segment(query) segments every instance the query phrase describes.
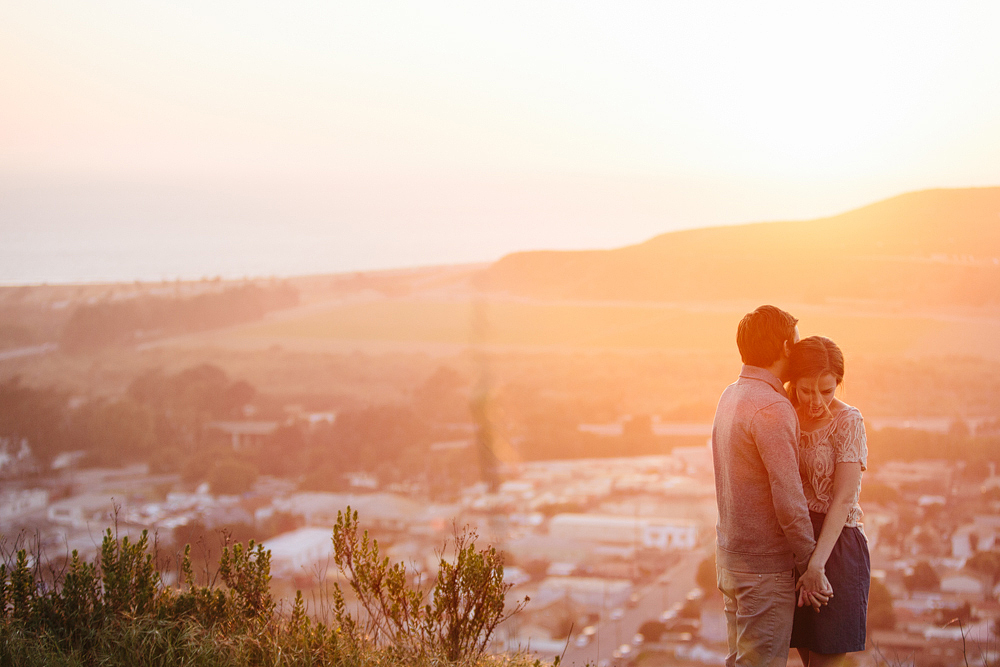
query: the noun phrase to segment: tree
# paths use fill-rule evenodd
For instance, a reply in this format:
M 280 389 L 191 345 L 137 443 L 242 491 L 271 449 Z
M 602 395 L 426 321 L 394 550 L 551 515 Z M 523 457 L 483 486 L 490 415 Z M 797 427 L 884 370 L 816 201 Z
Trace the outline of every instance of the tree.
M 904 577 L 904 584 L 908 591 L 937 591 L 940 587 L 940 579 L 938 575 L 931 565 L 926 561 L 919 561 L 914 568 L 912 573 Z
M 900 494 L 896 489 L 890 486 L 876 482 L 866 482 L 862 488 L 861 497 L 861 503 L 864 505 L 868 503 L 889 504 L 900 501 Z
M 87 433 L 90 445 L 97 460 L 107 464 L 120 464 L 126 462 L 147 460 L 150 454 L 157 444 L 154 415 L 151 410 L 127 398 L 111 403 L 98 406 L 91 415 L 87 425 Z
M 53 389 L 36 389 L 22 385 L 18 377 L 0 383 L 0 440 L 6 440 L 17 447 L 25 440 L 34 455 L 47 460 L 67 448 L 69 437 L 66 406 L 67 393 Z
M 700 562 L 695 575 L 695 583 L 707 594 L 714 590 L 718 590 L 717 583 L 716 564 L 716 560 L 714 552 Z
M 646 621 L 639 627 L 638 631 L 646 641 L 657 642 L 666 630 L 666 626 L 661 621 Z
M 281 477 L 290 477 L 308 471 L 306 459 L 306 438 L 302 428 L 299 424 L 280 425 L 272 434 L 265 438 L 260 450 L 256 456 L 258 468 L 265 473 Z
M 452 368 L 445 366 L 441 366 L 414 392 L 413 403 L 414 407 L 424 418 L 435 421 L 450 421 L 454 422 L 465 421 L 469 419 L 468 381 Z
M 967 600 L 960 605 L 952 607 L 945 607 L 938 610 L 938 622 L 942 625 L 946 625 L 954 623 L 964 626 L 968 626 L 975 618 L 972 611 L 971 605 Z
M 532 581 L 541 581 L 546 577 L 550 563 L 547 559 L 535 558 L 523 563 L 522 568 Z
M 427 447 L 430 434 L 427 424 L 410 409 L 403 406 L 381 405 L 357 410 L 346 410 L 338 414 L 334 424 L 317 428 L 309 443 L 317 459 L 317 467 L 323 467 L 323 463 L 334 464 L 341 472 L 362 470 L 373 471 L 380 465 L 396 463 L 404 450 L 413 447 Z
M 238 495 L 248 491 L 258 475 L 258 471 L 252 464 L 234 459 L 228 459 L 217 462 L 208 479 L 211 488 L 213 493 L 223 495 Z
M 1000 553 L 993 551 L 978 551 L 966 561 L 966 566 L 982 578 L 987 585 L 984 594 L 989 600 L 993 590 L 1000 581 Z
M 656 449 L 656 440 L 652 425 L 652 420 L 649 414 L 640 414 L 634 416 L 623 424 L 622 443 L 623 453 L 627 455 L 638 455 L 654 453 Z
M 259 319 L 268 311 L 292 306 L 298 303 L 298 292 L 291 286 L 283 283 L 275 287 L 267 288 L 252 284 L 231 287 L 218 292 L 206 292 L 186 298 L 172 298 L 144 295 L 125 301 L 107 301 L 77 306 L 66 323 L 61 336 L 61 347 L 71 353 L 132 344 L 140 340 L 173 332 L 204 330 Z
M 868 603 L 867 622 L 869 630 L 876 629 L 890 630 L 895 628 L 896 622 L 892 596 L 887 587 L 879 579 L 871 579 Z

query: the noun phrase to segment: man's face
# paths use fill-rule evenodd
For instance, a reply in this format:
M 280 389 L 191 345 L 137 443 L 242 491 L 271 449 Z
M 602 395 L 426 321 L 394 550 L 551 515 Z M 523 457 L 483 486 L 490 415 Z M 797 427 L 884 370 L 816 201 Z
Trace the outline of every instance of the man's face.
M 789 380 L 788 374 L 789 370 L 789 356 L 793 345 L 799 342 L 800 338 L 798 327 L 796 325 L 793 330 L 793 335 L 792 339 L 784 342 L 779 360 L 780 366 L 778 376 L 783 383 Z

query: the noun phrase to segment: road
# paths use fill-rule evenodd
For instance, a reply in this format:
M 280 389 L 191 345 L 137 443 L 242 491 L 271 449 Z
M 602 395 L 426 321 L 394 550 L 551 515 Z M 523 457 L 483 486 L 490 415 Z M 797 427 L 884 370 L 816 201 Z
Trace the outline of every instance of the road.
M 695 574 L 699 563 L 705 558 L 706 554 L 700 550 L 683 556 L 679 562 L 650 584 L 640 590 L 641 598 L 634 607 L 625 608 L 624 616 L 618 620 L 609 620 L 610 609 L 603 613 L 595 635 L 587 646 L 578 649 L 571 641 L 565 653 L 564 664 L 571 665 L 599 664 L 603 660 L 612 661 L 615 649 L 623 643 L 629 643 L 643 623 L 650 620 L 658 620 L 661 613 L 676 603 L 684 600 L 685 596 L 695 585 Z M 574 635 L 581 629 L 575 628 Z
M 58 349 L 58 344 L 51 342 L 33 346 L 16 348 L 0 351 L 0 361 L 27 356 L 41 355 L 49 353 Z

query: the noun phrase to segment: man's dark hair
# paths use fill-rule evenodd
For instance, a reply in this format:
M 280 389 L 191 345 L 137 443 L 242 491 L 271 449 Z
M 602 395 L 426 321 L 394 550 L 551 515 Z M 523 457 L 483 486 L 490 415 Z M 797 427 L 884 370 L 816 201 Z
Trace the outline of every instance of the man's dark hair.
M 794 340 L 794 330 L 798 320 L 785 311 L 771 305 L 763 305 L 745 316 L 739 324 L 737 334 L 737 344 L 744 364 L 767 368 L 780 358 L 782 347 L 785 341 Z

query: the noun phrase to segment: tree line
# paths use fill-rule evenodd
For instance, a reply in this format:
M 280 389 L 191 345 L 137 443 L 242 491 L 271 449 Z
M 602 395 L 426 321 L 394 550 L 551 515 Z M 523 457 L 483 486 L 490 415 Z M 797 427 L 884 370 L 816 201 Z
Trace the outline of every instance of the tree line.
M 133 344 L 152 337 L 211 329 L 259 319 L 269 311 L 298 305 L 299 293 L 291 284 L 283 282 L 273 286 L 249 284 L 226 288 L 218 292 L 207 292 L 188 297 L 167 297 L 144 295 L 125 300 L 105 301 L 77 306 L 64 326 L 60 339 L 61 348 L 73 354 L 111 346 Z
M 83 465 L 118 465 L 147 461 L 155 472 L 179 472 L 189 483 L 208 481 L 218 493 L 243 493 L 261 473 L 298 480 L 303 488 L 334 491 L 348 488 L 347 472 L 372 472 L 383 482 L 419 478 L 432 487 L 453 494 L 478 475 L 478 460 L 470 447 L 436 453 L 432 466 L 428 456 L 431 443 L 456 437 L 434 420 L 436 379 L 414 401 L 428 410 L 421 414 L 411 405 L 394 404 L 350 407 L 339 410 L 334 421 L 312 424 L 285 411 L 282 399 L 259 392 L 249 382 L 230 378 L 221 368 L 206 363 L 171 374 L 155 368 L 135 377 L 122 396 L 78 401 L 63 389 L 30 387 L 16 378 L 0 382 L 0 447 L 12 453 L 26 443 L 39 469 L 45 469 L 61 452 L 84 452 Z M 272 422 L 274 431 L 247 446 L 234 450 L 230 436 L 214 426 L 219 422 L 244 420 Z

